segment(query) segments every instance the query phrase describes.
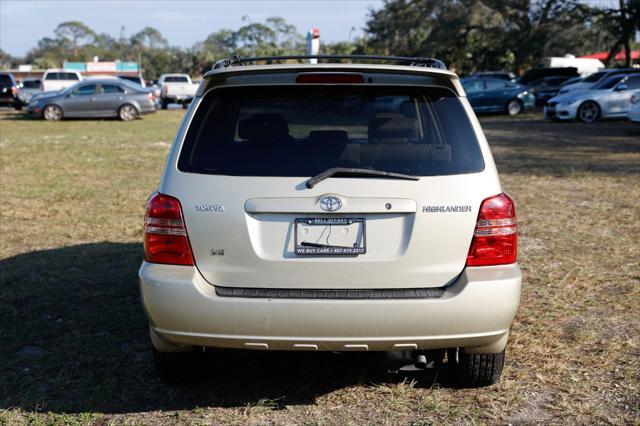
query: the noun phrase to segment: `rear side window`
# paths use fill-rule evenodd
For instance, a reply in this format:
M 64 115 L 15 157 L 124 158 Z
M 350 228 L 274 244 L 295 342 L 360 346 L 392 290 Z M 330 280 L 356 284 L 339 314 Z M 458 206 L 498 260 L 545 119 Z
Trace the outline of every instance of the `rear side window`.
M 422 176 L 444 175 L 481 172 L 485 167 L 474 130 L 459 99 L 449 90 L 436 88 L 296 85 L 217 89 L 208 93 L 198 108 L 187 133 L 178 166 L 184 172 L 246 176 L 312 176 L 332 167 L 364 168 Z
M 52 73 L 47 73 L 44 79 L 48 81 L 49 80 L 59 80 L 60 78 L 60 73 L 56 72 L 50 72 Z
M 124 93 L 125 90 L 121 87 L 117 85 L 102 84 L 102 89 L 103 93 L 108 94 L 120 93 Z
M 13 85 L 13 82 L 10 76 L 6 74 L 0 74 L 0 86 L 3 87 L 9 87 Z
M 165 76 L 164 82 L 184 83 L 188 83 L 188 81 L 187 77 L 183 76 L 167 76 L 166 78 Z
M 64 73 L 60 73 L 60 79 L 63 80 L 79 80 L 78 75 L 74 73 L 62 72 Z

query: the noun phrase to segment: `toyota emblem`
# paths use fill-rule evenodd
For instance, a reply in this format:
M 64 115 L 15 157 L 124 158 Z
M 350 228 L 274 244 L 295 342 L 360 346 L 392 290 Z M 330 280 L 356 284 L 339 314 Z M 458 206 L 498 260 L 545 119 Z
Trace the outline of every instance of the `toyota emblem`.
M 342 206 L 342 202 L 339 197 L 331 196 L 325 196 L 327 197 L 323 197 L 320 201 L 320 206 L 324 211 L 328 211 L 331 212 L 339 210 Z

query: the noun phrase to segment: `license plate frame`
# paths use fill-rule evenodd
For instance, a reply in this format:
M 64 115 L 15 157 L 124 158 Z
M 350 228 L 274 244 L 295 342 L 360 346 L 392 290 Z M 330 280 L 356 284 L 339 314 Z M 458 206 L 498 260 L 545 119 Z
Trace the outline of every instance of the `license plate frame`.
M 366 242 L 366 220 L 363 218 L 345 217 L 335 218 L 313 217 L 295 218 L 293 225 L 294 229 L 294 251 L 296 255 L 305 256 L 356 256 L 366 254 L 367 249 Z M 301 240 L 299 229 L 304 223 L 307 227 L 336 226 L 343 227 L 347 226 L 350 227 L 359 225 L 359 229 L 356 229 L 355 241 L 353 247 L 341 245 L 334 245 L 320 244 L 314 247 L 315 242 Z M 310 245 L 303 245 L 307 243 Z

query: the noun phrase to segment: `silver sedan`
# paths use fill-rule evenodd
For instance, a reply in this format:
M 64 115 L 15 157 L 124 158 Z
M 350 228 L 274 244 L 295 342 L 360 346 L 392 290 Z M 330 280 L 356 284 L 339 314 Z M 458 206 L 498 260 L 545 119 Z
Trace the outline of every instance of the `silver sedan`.
M 34 97 L 29 104 L 28 111 L 32 116 L 55 121 L 64 118 L 89 117 L 95 118 L 110 117 L 116 117 L 127 122 L 133 120 L 142 114 L 155 112 L 156 109 L 154 95 L 151 91 L 138 85 L 126 81 L 111 79 L 100 79 L 83 81 L 63 90 L 55 92 L 46 92 Z

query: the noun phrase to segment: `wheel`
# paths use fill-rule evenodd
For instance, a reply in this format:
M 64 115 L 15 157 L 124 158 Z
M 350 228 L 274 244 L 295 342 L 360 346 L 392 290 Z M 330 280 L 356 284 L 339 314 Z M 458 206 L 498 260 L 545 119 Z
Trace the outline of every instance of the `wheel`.
M 51 121 L 57 121 L 61 120 L 63 115 L 62 110 L 59 106 L 55 105 L 46 105 L 43 111 L 43 116 L 46 120 Z
M 118 111 L 118 116 L 120 120 L 125 121 L 131 121 L 135 119 L 138 115 L 138 111 L 137 110 L 134 106 L 129 104 L 125 104 L 120 107 Z
M 23 107 L 22 103 L 16 103 L 14 106 L 15 110 L 20 111 L 24 108 Z
M 596 122 L 600 116 L 600 109 L 599 105 L 595 102 L 591 101 L 586 101 L 579 106 L 577 113 L 578 118 L 581 122 L 590 123 Z
M 166 110 L 168 107 L 168 101 L 167 101 L 163 99 L 161 101 L 161 108 Z
M 523 107 L 522 102 L 516 99 L 512 99 L 507 103 L 506 107 L 506 111 L 508 115 L 513 116 L 518 115 L 523 109 Z
M 475 354 L 467 353 L 464 348 L 447 350 L 447 355 L 449 367 L 455 381 L 458 386 L 464 388 L 470 388 L 488 386 L 496 383 L 499 379 L 501 375 L 504 363 L 505 355 L 505 350 L 499 353 L 489 354 Z
M 153 353 L 153 360 L 156 373 L 159 378 L 163 383 L 170 384 L 177 384 L 193 382 L 198 376 L 202 362 L 202 353 L 196 352 L 161 352 L 152 347 Z

